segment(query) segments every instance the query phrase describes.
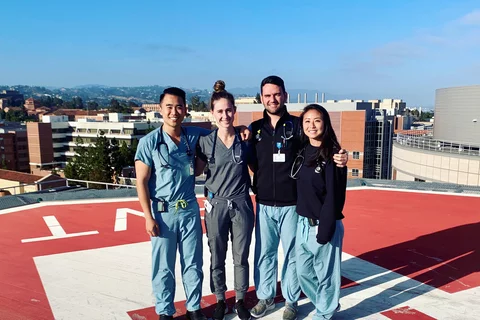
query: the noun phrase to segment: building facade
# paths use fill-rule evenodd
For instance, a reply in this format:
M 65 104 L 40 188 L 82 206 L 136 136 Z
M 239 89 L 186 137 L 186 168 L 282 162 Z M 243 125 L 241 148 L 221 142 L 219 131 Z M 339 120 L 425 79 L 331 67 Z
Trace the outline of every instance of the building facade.
M 0 167 L 5 169 L 23 172 L 29 172 L 29 157 L 26 126 L 14 122 L 6 123 L 5 122 L 0 124 Z
M 391 179 L 391 156 L 393 132 L 393 116 L 388 116 L 386 111 L 382 111 L 374 108 L 371 102 L 365 102 L 361 100 L 329 100 L 320 104 L 327 109 L 331 118 L 333 128 L 342 147 L 349 151 L 348 177 L 351 178 Z M 236 125 L 249 125 L 250 123 L 263 117 L 264 108 L 262 104 L 255 104 L 242 104 L 237 106 L 237 110 L 235 122 Z M 289 113 L 296 116 L 299 116 L 308 103 L 288 103 L 287 108 Z
M 480 116 L 480 86 L 461 87 L 438 89 L 436 93 L 435 106 L 435 122 L 432 130 L 414 132 L 414 131 L 398 133 L 393 145 L 393 179 L 411 181 L 444 182 L 474 186 L 480 186 L 480 127 L 478 123 Z
M 88 147 L 94 145 L 99 136 L 102 135 L 110 141 L 115 138 L 120 146 L 124 143 L 128 146 L 135 146 L 139 139 L 151 131 L 157 128 L 164 123 L 160 121 L 138 121 L 122 122 L 114 121 L 122 118 L 115 114 L 109 114 L 109 121 L 95 121 L 91 119 L 83 119 L 80 121 L 68 121 L 69 116 L 44 116 L 41 123 L 30 122 L 27 124 L 28 140 L 30 147 L 30 172 L 41 175 L 48 173 L 55 168 L 63 169 L 69 159 L 75 156 L 78 146 Z M 182 125 L 188 126 L 193 125 L 211 129 L 211 122 L 186 122 Z

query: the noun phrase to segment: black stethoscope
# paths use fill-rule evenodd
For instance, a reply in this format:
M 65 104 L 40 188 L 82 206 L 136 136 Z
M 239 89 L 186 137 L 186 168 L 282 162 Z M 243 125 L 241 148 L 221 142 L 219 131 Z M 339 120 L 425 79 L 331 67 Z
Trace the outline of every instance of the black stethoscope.
M 165 161 L 165 165 L 160 161 L 162 169 L 163 168 L 169 168 L 170 153 L 169 150 L 168 146 L 163 137 L 163 124 L 160 128 L 159 133 L 159 137 L 157 145 L 157 150 L 159 154 L 159 157 Z M 187 136 L 183 127 L 181 129 L 181 135 L 183 135 L 184 140 L 180 136 L 180 140 L 185 144 L 187 151 L 186 149 L 186 154 L 190 159 L 193 155 L 193 152 L 190 147 Z M 167 158 L 165 159 L 160 149 L 162 145 L 164 145 L 166 149 L 167 154 Z
M 294 179 L 298 179 L 298 176 L 297 176 L 299 172 L 303 166 L 305 159 L 304 155 L 303 155 L 306 149 L 306 147 L 304 147 L 297 155 L 293 163 L 290 174 L 290 177 Z M 317 159 L 316 164 L 314 171 L 317 174 L 322 172 L 324 164 L 324 162 L 321 162 L 320 159 Z
M 283 146 L 286 147 L 287 145 L 287 141 L 293 138 L 294 126 L 292 121 L 289 120 L 284 123 L 282 127 L 283 129 L 283 135 L 281 135 L 281 137 L 283 141 Z M 262 137 L 261 136 L 261 129 L 259 129 L 258 131 L 257 129 L 256 139 L 257 141 L 261 141 Z M 264 125 L 264 121 L 263 120 L 261 127 L 262 129 Z
M 232 158 L 234 163 L 238 164 L 242 164 L 243 162 L 242 157 L 242 153 L 243 153 L 241 144 L 242 142 L 239 137 L 237 132 L 235 129 L 235 136 L 234 141 L 232 145 Z M 208 163 L 211 164 L 215 164 L 215 151 L 218 132 L 217 128 L 215 131 L 211 157 L 208 159 Z M 237 141 L 239 142 L 239 149 L 240 153 L 237 155 L 235 146 Z

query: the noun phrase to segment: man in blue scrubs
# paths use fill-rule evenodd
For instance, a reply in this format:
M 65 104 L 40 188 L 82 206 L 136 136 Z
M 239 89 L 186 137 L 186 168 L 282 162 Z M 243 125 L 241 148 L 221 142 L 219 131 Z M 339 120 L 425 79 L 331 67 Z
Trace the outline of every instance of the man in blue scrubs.
M 174 306 L 175 286 L 175 270 L 176 252 L 178 247 L 181 266 L 182 279 L 186 297 L 187 319 L 198 320 L 206 319 L 200 309 L 200 302 L 202 297 L 203 261 L 202 231 L 198 204 L 195 196 L 194 187 L 195 180 L 194 171 L 195 148 L 199 136 L 209 134 L 209 130 L 193 127 L 182 128 L 181 124 L 186 114 L 185 92 L 178 88 L 166 88 L 160 98 L 160 111 L 163 117 L 164 124 L 141 139 L 135 157 L 138 196 L 145 216 L 146 230 L 151 237 L 152 247 L 152 285 L 156 301 L 155 308 L 160 320 L 172 319 L 176 311 Z

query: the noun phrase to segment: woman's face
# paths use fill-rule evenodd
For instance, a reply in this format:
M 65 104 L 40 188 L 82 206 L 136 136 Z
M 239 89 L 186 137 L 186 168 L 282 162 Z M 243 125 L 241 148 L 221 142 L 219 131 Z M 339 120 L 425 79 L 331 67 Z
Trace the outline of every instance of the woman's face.
M 314 109 L 311 109 L 304 114 L 303 121 L 303 130 L 305 135 L 310 139 L 317 140 L 321 140 L 324 130 L 324 124 L 322 114 L 318 111 Z
M 215 118 L 216 122 L 219 127 L 227 128 L 233 126 L 235 110 L 234 106 L 225 98 L 220 99 L 213 102 L 213 110 L 211 111 Z

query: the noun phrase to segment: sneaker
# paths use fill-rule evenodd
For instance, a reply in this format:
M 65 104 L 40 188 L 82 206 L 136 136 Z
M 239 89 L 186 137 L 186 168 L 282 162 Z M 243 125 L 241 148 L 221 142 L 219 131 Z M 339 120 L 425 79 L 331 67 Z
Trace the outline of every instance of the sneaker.
M 267 312 L 268 311 L 272 310 L 275 308 L 275 304 L 273 299 L 261 299 L 257 304 L 251 311 L 251 315 L 255 318 L 260 318 L 264 316 Z
M 341 306 L 339 303 L 337 307 L 334 311 L 334 313 L 340 311 L 341 310 Z
M 235 306 L 235 310 L 237 314 L 239 319 L 244 320 L 249 320 L 251 319 L 251 315 L 248 309 L 245 307 L 243 299 L 239 299 L 236 303 Z
M 285 309 L 283 313 L 283 320 L 296 320 L 297 318 L 297 307 L 296 303 L 294 304 L 286 303 L 285 305 Z
M 214 311 L 212 320 L 223 320 L 226 312 L 227 312 L 227 306 L 224 300 L 219 300 L 216 305 L 215 311 Z
M 173 320 L 173 316 L 165 315 L 159 315 L 159 320 Z
M 198 310 L 194 311 L 187 311 L 186 315 L 186 319 L 189 320 L 207 320 L 207 319 L 203 313 L 202 314 L 201 310 Z

